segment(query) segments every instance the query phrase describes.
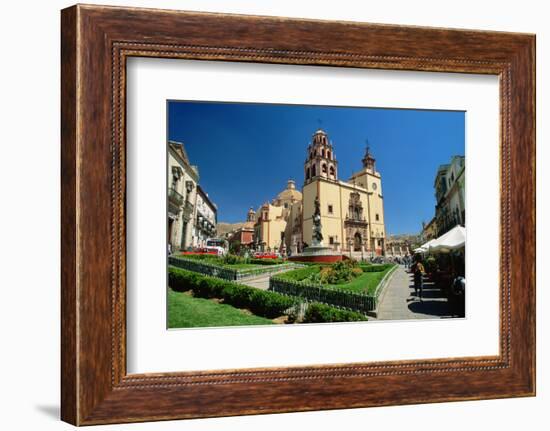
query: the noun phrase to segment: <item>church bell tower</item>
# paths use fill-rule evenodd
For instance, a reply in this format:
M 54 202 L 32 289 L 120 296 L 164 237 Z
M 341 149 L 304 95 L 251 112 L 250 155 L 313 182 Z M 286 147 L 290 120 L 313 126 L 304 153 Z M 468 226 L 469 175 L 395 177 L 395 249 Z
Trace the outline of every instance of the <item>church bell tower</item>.
M 365 155 L 363 159 L 362 160 L 363 166 L 369 173 L 374 174 L 375 172 L 375 160 L 371 153 L 370 152 L 370 148 L 371 147 L 367 146 Z
M 311 143 L 307 146 L 307 153 L 306 160 L 304 164 L 304 185 L 309 183 L 317 178 L 324 178 L 329 180 L 338 181 L 337 166 L 337 161 L 334 154 L 332 144 L 329 140 L 325 130 L 319 129 L 313 134 Z

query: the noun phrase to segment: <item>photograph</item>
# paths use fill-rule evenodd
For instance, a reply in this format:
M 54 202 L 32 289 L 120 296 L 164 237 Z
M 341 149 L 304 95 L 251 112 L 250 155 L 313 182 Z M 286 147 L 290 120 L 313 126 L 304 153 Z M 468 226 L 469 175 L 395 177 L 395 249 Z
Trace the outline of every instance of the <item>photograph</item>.
M 167 325 L 168 329 L 262 325 L 465 318 L 466 276 L 466 200 L 465 111 L 440 110 L 167 100 L 167 218 Z
M 97 425 L 92 431 L 334 431 L 343 427 L 353 430 L 462 431 L 490 428 L 500 431 L 545 430 L 550 422 L 550 302 L 549 241 L 550 174 L 550 97 L 550 28 L 547 2 L 529 0 L 517 2 L 467 0 L 446 8 L 437 0 L 368 2 L 316 2 L 289 0 L 108 0 L 99 4 L 33 0 L 3 3 L 2 118 L 0 156 L 2 268 L 2 401 L 1 430 L 61 431 Z

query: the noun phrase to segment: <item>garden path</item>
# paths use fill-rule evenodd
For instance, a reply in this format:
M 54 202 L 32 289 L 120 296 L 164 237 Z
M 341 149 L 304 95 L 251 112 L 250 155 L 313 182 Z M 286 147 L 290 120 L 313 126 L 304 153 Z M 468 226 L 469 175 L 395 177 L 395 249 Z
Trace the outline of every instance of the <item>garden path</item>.
M 282 272 L 286 272 L 297 268 L 295 264 L 294 266 L 268 274 L 253 275 L 249 277 L 240 279 L 238 283 L 263 290 L 268 290 L 269 286 L 269 280 L 271 276 Z
M 267 290 L 269 287 L 269 281 L 271 274 L 262 274 L 262 275 L 245 278 L 239 280 L 238 283 L 263 290 Z

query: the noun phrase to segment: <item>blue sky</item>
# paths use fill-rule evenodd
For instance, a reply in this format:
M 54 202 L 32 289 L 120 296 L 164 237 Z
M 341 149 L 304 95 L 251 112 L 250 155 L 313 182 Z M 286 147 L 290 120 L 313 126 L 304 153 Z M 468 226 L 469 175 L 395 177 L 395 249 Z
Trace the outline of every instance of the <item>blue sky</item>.
M 304 180 L 303 165 L 312 134 L 320 127 L 326 131 L 332 141 L 339 168 L 339 179 L 347 181 L 352 173 L 360 169 L 367 138 L 376 162 L 377 171 L 381 172 L 387 234 L 416 233 L 420 231 L 422 221 L 428 221 L 433 217 L 435 201 L 433 184 L 438 165 L 448 163 L 452 155 L 464 155 L 465 137 L 465 113 L 461 111 L 440 111 L 288 105 L 168 101 L 168 139 L 184 142 L 191 163 L 199 167 L 201 185 L 218 207 L 218 221 L 231 223 L 245 220 L 248 208 L 252 206 L 256 209 L 263 203 L 272 199 L 286 187 L 287 179 L 294 179 L 300 190 Z

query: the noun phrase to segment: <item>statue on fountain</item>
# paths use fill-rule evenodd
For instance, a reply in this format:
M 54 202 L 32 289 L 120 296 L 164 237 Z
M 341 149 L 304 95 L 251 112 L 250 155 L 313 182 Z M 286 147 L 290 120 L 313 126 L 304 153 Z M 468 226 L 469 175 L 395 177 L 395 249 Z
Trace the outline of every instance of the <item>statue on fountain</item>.
M 322 247 L 322 243 L 323 239 L 321 222 L 320 207 L 320 201 L 317 195 L 314 202 L 315 208 L 313 218 L 313 231 L 312 246 L 317 247 Z
M 292 256 L 291 260 L 310 262 L 320 262 L 329 263 L 342 260 L 342 253 L 330 247 L 323 246 L 323 238 L 321 220 L 320 199 L 316 196 L 314 203 L 314 212 L 312 216 L 313 225 L 312 228 L 312 237 L 310 246 L 304 242 L 299 243 L 300 249 L 298 254 Z

